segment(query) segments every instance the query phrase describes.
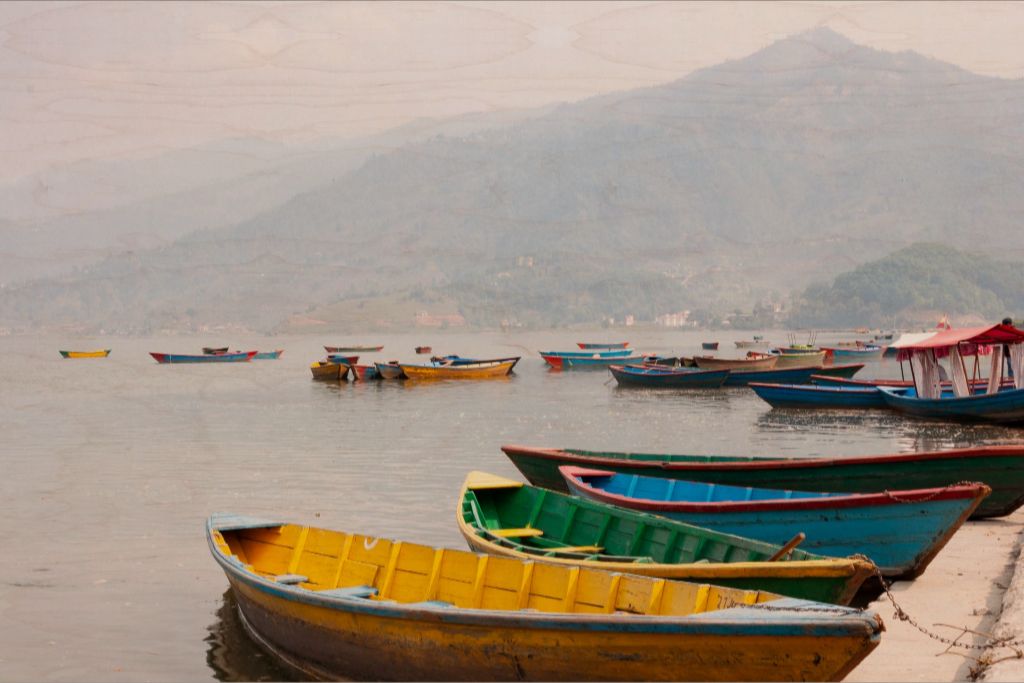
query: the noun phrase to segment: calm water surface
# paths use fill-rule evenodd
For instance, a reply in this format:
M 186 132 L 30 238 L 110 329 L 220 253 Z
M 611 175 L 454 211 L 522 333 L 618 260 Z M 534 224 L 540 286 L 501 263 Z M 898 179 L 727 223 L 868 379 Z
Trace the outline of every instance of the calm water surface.
M 747 389 L 675 392 L 618 389 L 605 371 L 550 373 L 535 351 L 572 348 L 575 341 L 611 339 L 606 331 L 587 335 L 571 332 L 467 334 L 433 332 L 414 336 L 108 339 L 0 338 L 0 425 L 4 468 L 0 483 L 0 680 L 258 680 L 285 676 L 239 630 L 223 574 L 209 556 L 202 524 L 211 511 L 231 511 L 464 548 L 454 523 L 455 500 L 466 471 L 478 469 L 519 478 L 498 446 L 505 443 L 652 451 L 731 454 L 850 455 L 1024 441 L 1024 431 L 909 421 L 883 412 L 809 412 L 772 410 Z M 323 355 L 322 344 L 384 343 L 385 351 L 366 358 L 414 360 L 413 346 L 430 343 L 436 352 L 466 355 L 524 355 L 514 378 L 482 382 L 327 384 L 311 381 L 308 364 Z M 229 344 L 234 348 L 286 349 L 281 360 L 240 364 L 161 366 L 147 352 L 197 353 L 200 346 Z M 676 354 L 697 352 L 701 340 L 721 340 L 723 355 L 734 355 L 731 341 L 749 335 L 736 333 L 633 332 L 628 336 L 640 350 Z M 114 348 L 104 360 L 61 360 L 58 348 Z M 898 363 L 870 364 L 860 376 L 899 377 Z

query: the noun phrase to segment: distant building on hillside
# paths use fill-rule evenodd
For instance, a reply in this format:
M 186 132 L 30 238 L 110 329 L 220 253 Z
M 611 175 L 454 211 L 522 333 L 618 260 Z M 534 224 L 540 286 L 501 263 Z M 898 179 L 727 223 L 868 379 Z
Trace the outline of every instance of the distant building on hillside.
M 662 314 L 655 318 L 656 325 L 672 328 L 686 327 L 689 323 L 690 310 L 685 310 L 679 312 Z
M 415 316 L 415 324 L 418 326 L 430 327 L 459 326 L 464 326 L 467 322 L 462 315 L 457 313 L 451 314 L 432 315 L 426 311 L 418 311 Z

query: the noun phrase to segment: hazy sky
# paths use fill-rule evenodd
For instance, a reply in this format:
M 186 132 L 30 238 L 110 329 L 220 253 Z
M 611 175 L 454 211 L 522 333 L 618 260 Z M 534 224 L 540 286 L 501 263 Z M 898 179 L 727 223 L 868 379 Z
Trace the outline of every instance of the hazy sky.
M 701 67 L 749 54 L 779 38 L 824 24 L 861 43 L 884 50 L 911 49 L 980 73 L 1009 78 L 1024 77 L 1024 4 L 964 2 L 591 3 L 575 2 L 250 3 L 228 2 L 38 3 L 0 3 L 0 184 L 82 159 L 136 158 L 228 137 L 255 136 L 282 142 L 304 142 L 325 136 L 366 134 L 414 119 L 537 105 L 670 81 Z

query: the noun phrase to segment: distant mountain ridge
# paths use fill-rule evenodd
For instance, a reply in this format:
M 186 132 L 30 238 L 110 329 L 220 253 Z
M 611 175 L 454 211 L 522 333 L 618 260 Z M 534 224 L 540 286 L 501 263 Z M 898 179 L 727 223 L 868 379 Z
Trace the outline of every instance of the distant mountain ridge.
M 1024 170 L 1024 84 L 985 77 L 911 53 L 886 53 L 859 46 L 825 28 L 777 42 L 746 58 L 702 70 L 668 85 L 613 94 L 555 108 L 543 116 L 457 138 L 436 137 L 373 156 L 362 165 L 236 226 L 190 234 L 163 248 L 111 258 L 72 277 L 34 283 L 0 295 L 0 324 L 50 324 L 71 319 L 134 332 L 161 326 L 231 322 L 268 330 L 292 313 L 356 297 L 454 298 L 471 323 L 492 324 L 508 316 L 542 325 L 700 308 L 748 306 L 771 291 L 790 292 L 922 240 L 978 249 L 1012 258 L 1024 255 L 1024 236 L 1018 226 L 1024 203 L 1017 181 Z M 532 268 L 517 266 L 521 258 L 532 258 Z

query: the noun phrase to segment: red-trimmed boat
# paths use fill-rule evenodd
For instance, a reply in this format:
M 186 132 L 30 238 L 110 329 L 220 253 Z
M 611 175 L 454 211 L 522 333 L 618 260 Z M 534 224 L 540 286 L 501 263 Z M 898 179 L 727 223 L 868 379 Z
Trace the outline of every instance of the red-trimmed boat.
M 800 548 L 820 555 L 843 557 L 863 553 L 890 579 L 910 579 L 918 576 L 992 490 L 984 484 L 966 484 L 940 488 L 860 494 L 814 492 L 740 487 L 627 474 L 562 465 L 560 472 L 573 495 L 747 538 L 782 544 L 801 531 L 807 536 Z
M 505 445 L 502 450 L 533 485 L 565 492 L 567 488 L 558 468 L 567 465 L 664 478 L 763 488 L 832 492 L 861 493 L 945 487 L 962 481 L 976 481 L 988 485 L 993 491 L 972 514 L 973 518 L 1006 516 L 1024 504 L 1024 445 L 993 446 L 870 456 L 820 457 L 767 457 L 609 452 Z
M 177 354 L 173 354 L 150 352 L 150 354 L 159 364 L 202 363 L 248 362 L 259 352 L 254 350 L 252 351 L 196 355 Z

